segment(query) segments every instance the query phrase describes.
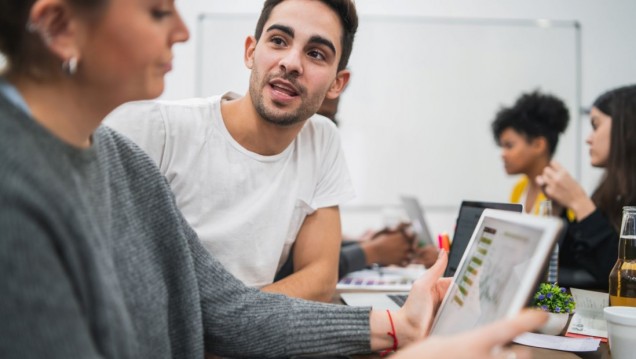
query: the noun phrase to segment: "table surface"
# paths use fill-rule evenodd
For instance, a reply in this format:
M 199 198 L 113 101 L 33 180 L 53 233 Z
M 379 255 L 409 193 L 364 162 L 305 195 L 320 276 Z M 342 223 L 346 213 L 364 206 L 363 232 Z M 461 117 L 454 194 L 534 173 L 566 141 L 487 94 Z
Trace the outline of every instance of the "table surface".
M 579 352 L 575 353 L 539 348 L 530 347 L 516 344 L 512 344 L 511 347 L 521 347 L 528 348 L 531 352 L 533 358 L 542 359 L 610 359 L 611 357 L 607 343 L 601 342 L 598 350 L 594 352 Z M 365 359 L 372 359 L 381 358 L 379 354 L 375 353 L 373 354 L 352 356 L 352 358 Z M 332 299 L 332 302 L 338 304 L 344 304 L 340 297 L 340 292 L 338 291 Z

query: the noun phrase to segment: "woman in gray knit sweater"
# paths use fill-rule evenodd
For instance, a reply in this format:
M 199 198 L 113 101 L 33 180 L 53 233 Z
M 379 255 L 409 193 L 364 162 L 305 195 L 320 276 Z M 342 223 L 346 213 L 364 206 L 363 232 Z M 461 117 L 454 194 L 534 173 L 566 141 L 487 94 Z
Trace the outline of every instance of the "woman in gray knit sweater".
M 171 0 L 0 0 L 0 50 L 9 63 L 0 84 L 0 358 L 202 358 L 206 352 L 233 357 L 274 357 L 321 353 L 357 353 L 407 345 L 424 338 L 449 281 L 438 280 L 446 263 L 445 254 L 415 286 L 406 306 L 391 314 L 367 309 L 307 302 L 247 288 L 223 269 L 221 265 L 205 251 L 175 205 L 171 191 L 150 159 L 131 142 L 99 124 L 108 112 L 126 101 L 153 98 L 162 93 L 165 73 L 171 69 L 172 44 L 186 40 L 189 34 Z M 457 338 L 437 338 L 421 342 L 398 354 L 401 358 L 431 356 L 507 358 L 516 356 L 516 351 L 492 352 L 493 347 L 506 343 L 518 333 L 538 326 L 544 318 L 536 313 L 526 313 L 521 316 Z M 462 339 L 462 346 L 452 344 Z

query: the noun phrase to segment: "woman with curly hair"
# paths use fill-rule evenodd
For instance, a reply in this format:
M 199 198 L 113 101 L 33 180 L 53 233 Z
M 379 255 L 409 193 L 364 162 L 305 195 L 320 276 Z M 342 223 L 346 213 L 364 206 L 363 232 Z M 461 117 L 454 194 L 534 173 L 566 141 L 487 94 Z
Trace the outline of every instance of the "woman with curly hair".
M 514 203 L 520 203 L 524 205 L 525 212 L 537 214 L 539 209 L 539 204 L 546 199 L 540 188 L 534 180 L 550 162 L 556 150 L 560 134 L 566 130 L 569 120 L 569 112 L 563 101 L 555 96 L 534 91 L 521 96 L 512 107 L 502 108 L 498 113 L 492 125 L 492 129 L 495 140 L 502 149 L 502 157 L 506 172 L 511 175 L 522 174 L 523 176 L 515 186 L 511 194 L 510 201 Z

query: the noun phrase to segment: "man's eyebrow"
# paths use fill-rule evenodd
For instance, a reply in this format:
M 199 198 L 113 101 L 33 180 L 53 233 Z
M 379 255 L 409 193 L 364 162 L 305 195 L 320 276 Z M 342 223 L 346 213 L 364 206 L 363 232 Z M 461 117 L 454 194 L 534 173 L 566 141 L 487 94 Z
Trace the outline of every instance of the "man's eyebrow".
M 294 29 L 288 26 L 277 24 L 273 24 L 266 30 L 267 32 L 275 30 L 278 30 L 283 32 L 293 38 L 294 36 Z
M 336 55 L 336 50 L 335 46 L 332 41 L 319 35 L 315 35 L 310 38 L 309 43 L 314 43 L 321 44 L 328 47 Z M 293 28 L 284 25 L 278 24 L 274 24 L 268 27 L 266 31 L 268 32 L 276 30 L 286 33 L 290 37 L 294 38 L 295 33 Z
M 310 38 L 309 43 L 316 43 L 324 45 L 331 49 L 334 54 L 336 54 L 336 49 L 334 45 L 330 40 L 320 36 L 316 35 L 315 35 Z

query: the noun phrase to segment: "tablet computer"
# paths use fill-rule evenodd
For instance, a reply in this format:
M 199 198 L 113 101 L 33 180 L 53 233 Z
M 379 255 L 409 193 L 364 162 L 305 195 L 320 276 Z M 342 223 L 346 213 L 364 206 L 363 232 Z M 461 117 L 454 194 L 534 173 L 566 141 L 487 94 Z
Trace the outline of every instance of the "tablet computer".
M 563 226 L 562 220 L 554 217 L 542 217 L 498 210 L 486 209 L 482 214 L 450 285 L 438 311 L 431 330 L 431 335 L 446 335 L 460 333 L 503 318 L 512 316 L 525 306 L 533 295 L 557 238 Z

